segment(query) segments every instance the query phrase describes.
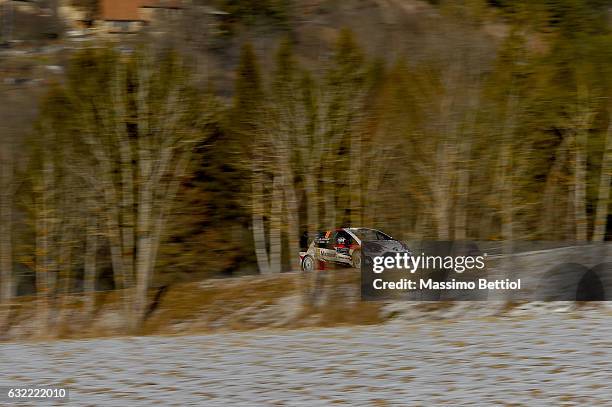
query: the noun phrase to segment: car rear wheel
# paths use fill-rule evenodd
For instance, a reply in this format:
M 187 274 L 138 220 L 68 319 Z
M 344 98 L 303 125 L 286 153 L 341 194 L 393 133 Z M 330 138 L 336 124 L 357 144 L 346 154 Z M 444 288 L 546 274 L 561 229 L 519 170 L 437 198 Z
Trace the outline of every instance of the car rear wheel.
M 303 258 L 302 263 L 302 270 L 306 272 L 311 272 L 315 270 L 315 262 L 312 256 L 308 255 L 307 255 Z

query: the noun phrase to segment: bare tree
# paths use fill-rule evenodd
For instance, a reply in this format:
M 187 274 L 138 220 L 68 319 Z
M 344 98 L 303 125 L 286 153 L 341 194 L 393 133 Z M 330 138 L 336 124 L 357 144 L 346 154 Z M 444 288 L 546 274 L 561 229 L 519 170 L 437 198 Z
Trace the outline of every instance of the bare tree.
M 26 133 L 31 130 L 31 124 L 36 113 L 35 101 L 32 94 L 21 89 L 8 89 L 0 87 L 1 96 L 3 101 L 0 111 L 0 329 L 4 328 L 8 322 L 9 312 L 11 301 L 15 294 L 16 284 L 13 266 L 16 256 L 14 232 L 15 196 L 19 187 L 23 183 L 22 171 L 28 164 L 28 156 L 22 152 L 23 142 Z
M 574 200 L 574 218 L 576 226 L 576 240 L 580 241 L 584 241 L 588 240 L 588 221 L 586 204 L 587 168 L 587 154 L 588 132 L 592 123 L 595 113 L 592 108 L 589 96 L 589 91 L 585 83 L 577 83 L 577 91 L 578 97 L 573 125 L 571 130 L 573 135 L 572 156 L 574 165 L 573 180 L 572 184 Z
M 610 193 L 610 185 L 612 173 L 612 120 L 610 120 L 606 134 L 604 149 L 602 155 L 602 162 L 600 171 L 599 184 L 597 203 L 594 219 L 594 229 L 592 239 L 594 241 L 603 241 L 605 237 L 607 222 L 607 218 L 609 213 Z
M 76 83 L 67 90 L 75 110 L 74 119 L 79 129 L 75 139 L 84 141 L 81 153 L 85 158 L 81 163 L 83 177 L 95 177 L 102 200 L 102 211 L 117 287 L 122 289 L 124 309 L 132 330 L 139 329 L 147 310 L 147 297 L 165 224 L 181 180 L 187 169 L 194 143 L 201 141 L 204 133 L 203 127 L 215 109 L 211 103 L 198 104 L 190 91 L 186 68 L 173 55 L 165 55 L 160 59 L 149 55 L 139 54 L 126 61 L 108 53 L 93 56 L 103 68 L 110 57 L 113 61 L 107 77 L 108 83 L 92 84 L 92 92 L 99 91 L 104 97 L 95 97 L 91 94 L 83 94 Z
M 13 152 L 10 143 L 3 143 L 0 147 L 0 286 L 0 305 L 3 309 L 0 310 L 0 326 L 4 326 L 8 312 L 8 305 L 14 294 L 13 269 L 13 246 L 12 242 L 13 202 L 13 197 L 16 185 Z

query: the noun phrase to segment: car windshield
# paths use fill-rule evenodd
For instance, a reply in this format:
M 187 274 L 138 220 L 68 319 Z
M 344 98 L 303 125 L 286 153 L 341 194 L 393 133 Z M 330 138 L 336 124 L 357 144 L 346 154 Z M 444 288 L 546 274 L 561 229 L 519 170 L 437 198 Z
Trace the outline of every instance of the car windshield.
M 359 237 L 360 241 L 367 241 L 388 240 L 392 240 L 391 237 L 379 231 L 371 229 L 353 229 L 352 232 Z

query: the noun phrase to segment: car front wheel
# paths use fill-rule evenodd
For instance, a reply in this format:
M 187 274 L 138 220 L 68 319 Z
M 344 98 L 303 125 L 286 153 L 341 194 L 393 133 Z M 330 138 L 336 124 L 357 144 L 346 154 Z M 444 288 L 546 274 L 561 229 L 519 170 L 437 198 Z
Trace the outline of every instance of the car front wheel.
M 311 272 L 315 270 L 315 262 L 312 256 L 308 255 L 307 255 L 303 258 L 302 263 L 302 270 L 306 272 Z

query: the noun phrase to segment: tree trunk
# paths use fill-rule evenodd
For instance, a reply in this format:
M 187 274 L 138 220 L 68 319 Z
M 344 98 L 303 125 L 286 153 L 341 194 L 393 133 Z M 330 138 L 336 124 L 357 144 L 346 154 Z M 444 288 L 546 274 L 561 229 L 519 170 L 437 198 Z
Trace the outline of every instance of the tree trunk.
M 579 129 L 575 135 L 575 159 L 574 163 L 575 167 L 574 172 L 574 205 L 576 228 L 576 241 L 587 241 L 587 227 L 586 202 L 586 129 Z
M 66 313 L 69 313 L 70 309 L 69 305 L 71 298 L 71 285 L 73 280 L 72 271 L 72 257 L 73 229 L 69 219 L 65 218 L 61 222 L 65 225 L 60 232 L 62 234 L 58 238 L 60 242 L 57 273 L 59 280 L 56 291 L 59 297 L 53 304 L 54 312 L 54 329 L 57 331 L 65 319 Z M 70 206 L 67 201 L 64 208 L 69 208 Z
M 122 242 L 118 217 L 118 212 L 114 205 L 119 203 L 108 204 L 113 201 L 107 198 L 105 203 L 106 207 L 105 214 L 106 230 L 109 243 L 111 263 L 113 272 L 114 289 L 119 290 L 119 294 L 124 316 L 126 321 L 131 320 L 132 308 L 132 299 L 127 291 L 124 277 L 123 254 Z
M 0 187 L 3 191 L 0 191 L 0 308 L 0 329 L 4 326 L 8 316 L 9 304 L 14 294 L 13 273 L 12 227 L 12 207 L 13 171 L 12 160 L 8 157 L 2 157 L 2 162 L 0 162 Z
M 434 196 L 434 216 L 436 221 L 437 233 L 437 238 L 441 240 L 450 240 L 450 213 L 452 198 L 452 188 L 454 169 L 454 164 L 456 159 L 456 155 L 448 141 L 444 140 L 437 150 L 436 157 L 436 177 L 430 180 L 431 186 Z
M 11 159 L 4 159 L 0 164 L 0 185 L 2 189 L 0 192 L 0 283 L 2 286 L 0 293 L 0 303 L 4 304 L 13 297 L 13 247 L 12 238 L 13 208 L 12 183 L 13 171 Z
M 605 239 L 607 222 L 609 211 L 610 186 L 612 171 L 612 120 L 611 118 L 607 131 L 606 140 L 603 153 L 600 176 L 597 204 L 594 223 L 593 241 L 602 241 Z
M 124 134 L 119 135 L 119 149 L 121 160 L 121 165 L 120 169 L 121 175 L 121 209 L 120 230 L 122 250 L 122 264 L 124 277 L 123 288 L 129 288 L 135 275 L 134 262 L 135 253 L 134 252 L 134 232 L 135 220 L 134 195 L 132 154 L 129 142 Z
M 507 139 L 502 147 L 500 163 L 501 179 L 501 224 L 501 234 L 506 248 L 513 241 L 513 185 L 511 171 L 511 147 Z
M 150 277 L 150 258 L 152 251 L 150 223 L 151 223 L 151 201 L 150 197 L 145 195 L 139 200 L 138 219 L 138 225 L 136 243 L 136 249 L 137 253 L 136 260 L 136 278 L 135 313 L 133 317 L 133 328 L 138 329 L 141 325 L 144 319 L 147 303 L 147 299 Z
M 460 142 L 460 155 L 459 159 L 461 164 L 457 176 L 457 198 L 455 214 L 455 240 L 463 240 L 467 239 L 468 233 L 468 210 L 470 182 L 470 170 L 472 141 L 476 118 L 476 113 L 473 113 L 473 117 L 470 123 L 470 130 L 463 135 Z
M 95 309 L 96 271 L 98 232 L 98 224 L 94 214 L 89 221 L 87 226 L 86 235 L 84 261 L 84 278 L 83 289 L 85 296 L 85 314 L 87 318 L 92 317 Z
M 362 213 L 363 211 L 361 182 L 360 181 L 362 170 L 361 166 L 362 154 L 362 145 L 361 132 L 357 131 L 353 136 L 349 138 L 350 146 L 350 160 L 349 183 L 349 197 L 350 219 L 350 226 L 360 226 L 362 223 Z
M 324 195 L 325 217 L 325 228 L 329 230 L 333 230 L 339 225 L 336 225 L 336 192 L 334 175 L 330 163 L 324 163 L 324 173 L 323 187 Z
M 501 197 L 501 206 L 500 210 L 501 224 L 502 252 L 505 256 L 502 258 L 501 267 L 504 273 L 507 278 L 513 278 L 516 274 L 514 262 L 512 254 L 514 250 L 514 193 L 513 189 L 514 185 L 513 172 L 513 154 L 514 150 L 513 139 L 517 117 L 518 99 L 516 95 L 512 94 L 508 97 L 506 111 L 506 119 L 502 131 L 501 150 L 499 161 L 499 166 Z M 513 297 L 511 292 L 505 300 L 512 301 Z
M 274 175 L 272 190 L 272 197 L 270 217 L 270 229 L 269 233 L 270 245 L 270 273 L 281 273 L 282 240 L 281 242 L 281 221 L 283 201 L 282 198 L 282 184 L 281 180 L 282 176 Z
M 307 168 L 304 174 L 304 184 L 307 204 L 308 230 L 309 237 L 315 237 L 319 230 L 319 200 L 317 180 L 315 177 L 315 167 L 311 165 L 306 167 Z M 317 296 L 318 283 L 322 275 L 322 271 L 318 270 L 319 262 L 315 259 L 314 265 L 315 269 L 310 275 L 304 274 L 300 281 L 301 285 L 302 301 L 303 305 L 308 307 L 313 306 Z
M 558 236 L 559 233 L 563 233 L 563 231 L 559 226 L 559 219 L 566 219 L 565 224 L 568 222 L 566 214 L 567 206 L 560 209 L 559 202 L 558 190 L 561 183 L 561 174 L 563 167 L 568 161 L 568 148 L 567 150 L 568 137 L 564 137 L 556 149 L 554 157 L 554 162 L 547 175 L 546 182 L 543 193 L 542 206 L 542 214 L 539 225 L 539 234 L 551 240 L 559 238 L 565 238 L 565 234 Z
M 287 234 L 290 263 L 290 271 L 296 272 L 300 271 L 300 263 L 299 254 L 300 250 L 299 239 L 299 227 L 297 205 L 292 202 L 291 192 L 286 192 L 285 203 L 286 203 L 287 225 Z
M 263 187 L 261 179 L 261 173 L 257 170 L 252 171 L 252 192 L 251 196 L 252 202 L 252 217 L 253 239 L 255 248 L 256 258 L 260 274 L 269 274 L 270 270 L 266 245 L 265 228 L 263 218 L 264 214 L 263 193 Z
M 132 328 L 135 332 L 141 327 L 145 317 L 148 300 L 148 290 L 151 279 L 151 256 L 153 251 L 152 244 L 152 232 L 151 228 L 152 224 L 153 208 L 154 203 L 153 190 L 158 185 L 152 185 L 152 176 L 153 161 L 146 147 L 140 146 L 139 156 L 140 172 L 140 179 L 141 183 L 137 191 L 138 195 L 136 239 L 136 285 L 134 313 L 132 320 Z
M 50 292 L 52 267 L 51 252 L 51 208 L 50 195 L 52 190 L 52 179 L 54 175 L 54 167 L 47 153 L 43 153 L 43 165 L 40 183 L 35 191 L 36 209 L 36 254 L 35 267 L 37 299 L 37 311 L 39 335 L 48 332 L 50 319 Z
M 47 235 L 48 231 L 44 211 L 44 205 L 38 201 L 36 212 L 36 249 L 35 272 L 37 304 L 36 309 L 38 321 L 38 327 L 39 333 L 47 331 L 48 315 L 48 272 L 47 267 L 48 239 Z M 42 199 L 40 197 L 36 199 Z
M 448 240 L 450 235 L 449 232 L 449 212 L 448 214 L 450 196 L 443 191 L 447 190 L 441 185 L 435 187 L 437 191 L 435 195 L 436 197 L 435 201 L 434 214 L 436 222 L 437 234 L 437 238 L 441 240 Z
M 109 242 L 113 275 L 113 281 L 116 289 L 125 289 L 127 285 L 126 271 L 124 267 L 123 245 L 121 233 L 121 222 L 120 210 L 121 204 L 114 181 L 113 172 L 110 159 L 105 153 L 105 148 L 95 136 L 90 135 L 86 138 L 86 142 L 90 145 L 93 154 L 97 161 L 98 168 L 96 168 L 101 182 L 101 187 L 104 204 L 105 222 Z M 131 319 L 132 305 L 132 300 L 125 290 L 120 294 L 124 314 L 127 321 Z M 132 272 L 132 270 L 127 270 L 127 272 Z
M 313 174 L 309 173 L 304 175 L 305 185 L 305 189 L 307 204 L 307 210 L 308 232 L 311 237 L 318 232 L 319 228 L 319 206 L 318 199 L 317 182 Z
M 286 166 L 285 170 L 283 191 L 284 195 L 285 211 L 287 222 L 287 236 L 291 271 L 300 271 L 299 252 L 299 212 L 292 172 Z
M 172 208 L 182 180 L 191 159 L 192 151 L 190 149 L 179 156 L 176 166 L 172 174 L 172 179 L 169 181 L 161 202 L 159 206 L 155 224 L 153 228 L 152 253 L 150 260 L 150 267 L 152 271 L 151 276 L 152 277 L 155 267 L 158 253 L 165 226 L 166 220 Z
M 434 216 L 436 223 L 436 231 L 437 239 L 444 240 L 448 240 L 450 236 L 449 231 L 449 212 L 450 192 L 445 184 L 446 181 L 443 176 L 442 178 L 437 178 L 438 183 L 432 186 L 434 193 Z M 437 181 L 432 179 L 431 182 L 435 182 Z

